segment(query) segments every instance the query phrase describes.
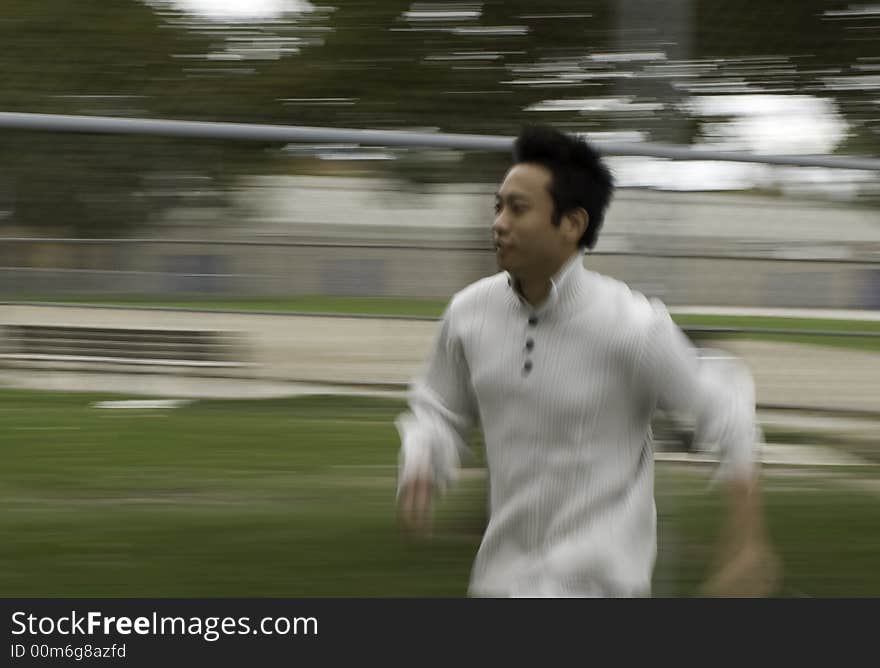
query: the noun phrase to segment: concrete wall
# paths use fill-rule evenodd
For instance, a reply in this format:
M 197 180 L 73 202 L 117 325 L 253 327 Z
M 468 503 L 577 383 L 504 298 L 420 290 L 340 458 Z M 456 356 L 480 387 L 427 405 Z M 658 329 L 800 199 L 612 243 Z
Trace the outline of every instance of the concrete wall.
M 497 271 L 493 254 L 489 251 L 400 248 L 360 248 L 295 246 L 213 245 L 180 243 L 129 247 L 126 263 L 131 269 L 96 270 L 52 269 L 0 269 L 0 298 L 9 300 L 50 295 L 124 294 L 229 296 L 344 295 L 447 298 L 467 284 Z M 633 288 L 677 306 L 704 305 L 865 309 L 880 308 L 880 265 L 855 262 L 720 258 L 655 257 L 638 255 L 591 255 L 586 258 L 587 267 L 629 283 Z
M 0 248 L 0 299 L 90 294 L 300 295 L 304 294 L 447 297 L 471 282 L 496 270 L 491 251 L 464 250 L 489 246 L 493 186 L 477 184 L 448 184 L 417 190 L 386 180 L 315 177 L 265 177 L 244 184 L 236 210 L 242 215 L 233 223 L 230 211 L 216 212 L 214 225 L 190 212 L 150 232 L 155 239 L 93 243 L 42 241 L 3 244 Z M 633 287 L 675 305 L 720 305 L 831 308 L 880 308 L 880 217 L 875 209 L 837 203 L 741 194 L 670 193 L 624 188 L 612 204 L 595 254 L 588 259 L 587 266 L 629 282 Z M 382 248 L 350 247 L 353 242 L 386 245 Z M 186 239 L 209 239 L 191 244 Z

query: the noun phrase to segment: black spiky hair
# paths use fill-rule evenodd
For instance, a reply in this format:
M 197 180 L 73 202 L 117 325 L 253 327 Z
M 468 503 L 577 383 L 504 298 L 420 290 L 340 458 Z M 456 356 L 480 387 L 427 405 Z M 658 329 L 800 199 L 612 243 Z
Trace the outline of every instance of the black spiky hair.
M 588 213 L 588 226 L 578 243 L 580 247 L 593 248 L 604 220 L 605 212 L 613 194 L 614 184 L 613 176 L 596 151 L 585 140 L 544 125 L 530 125 L 523 128 L 514 144 L 513 155 L 514 163 L 532 163 L 542 165 L 552 173 L 552 180 L 549 190 L 554 202 L 554 224 L 558 226 L 564 213 L 582 207 Z

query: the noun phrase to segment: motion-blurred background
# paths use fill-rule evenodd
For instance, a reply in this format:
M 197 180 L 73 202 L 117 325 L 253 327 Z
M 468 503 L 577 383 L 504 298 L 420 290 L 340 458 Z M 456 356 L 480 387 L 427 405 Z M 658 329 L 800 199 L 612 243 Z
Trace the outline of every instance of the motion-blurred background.
M 405 386 L 421 362 L 444 304 L 457 289 L 496 270 L 489 243 L 492 195 L 510 159 L 504 152 L 314 141 L 290 143 L 25 131 L 0 125 L 0 384 L 0 450 L 3 454 L 0 591 L 10 595 L 462 595 L 482 522 L 483 483 L 478 434 L 459 490 L 441 509 L 439 534 L 430 545 L 406 543 L 394 529 L 393 500 L 397 437 L 393 424 Z M 755 374 L 766 449 L 768 508 L 788 574 L 780 596 L 877 595 L 880 394 L 880 190 L 877 170 L 813 167 L 815 156 L 880 158 L 880 5 L 812 0 L 665 0 L 427 2 L 343 0 L 326 5 L 298 0 L 5 1 L 0 12 L 0 112 L 12 112 L 514 136 L 525 122 L 548 123 L 608 145 L 636 147 L 625 156 L 608 154 L 619 188 L 589 266 L 664 300 L 696 343 L 741 354 Z M 693 595 L 710 562 L 717 499 L 703 489 L 713 457 L 688 452 L 687 430 L 673 420 L 657 424 L 661 545 L 656 587 L 658 595 Z M 652 145 L 799 157 L 801 165 L 646 157 L 637 148 Z

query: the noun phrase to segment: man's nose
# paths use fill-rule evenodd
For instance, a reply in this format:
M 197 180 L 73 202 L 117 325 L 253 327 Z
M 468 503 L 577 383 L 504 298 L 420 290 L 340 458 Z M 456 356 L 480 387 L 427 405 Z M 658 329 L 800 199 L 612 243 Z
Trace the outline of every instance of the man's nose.
M 496 215 L 493 223 L 491 227 L 492 233 L 497 236 L 502 236 L 508 232 L 509 230 L 507 222 L 506 217 L 503 212 Z

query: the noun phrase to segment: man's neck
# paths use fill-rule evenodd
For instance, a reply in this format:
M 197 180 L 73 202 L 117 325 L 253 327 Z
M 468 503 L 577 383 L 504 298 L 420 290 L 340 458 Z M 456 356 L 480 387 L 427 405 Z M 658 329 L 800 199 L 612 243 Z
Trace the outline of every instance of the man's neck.
M 518 289 L 522 296 L 528 303 L 534 307 L 538 306 L 546 299 L 550 292 L 552 287 L 551 280 L 549 276 L 534 278 L 516 278 L 516 282 Z
M 574 256 L 574 254 L 558 263 L 547 271 L 531 276 L 516 276 L 515 278 L 517 289 L 525 300 L 533 307 L 538 307 L 546 300 L 552 289 L 552 280 L 562 269 Z

